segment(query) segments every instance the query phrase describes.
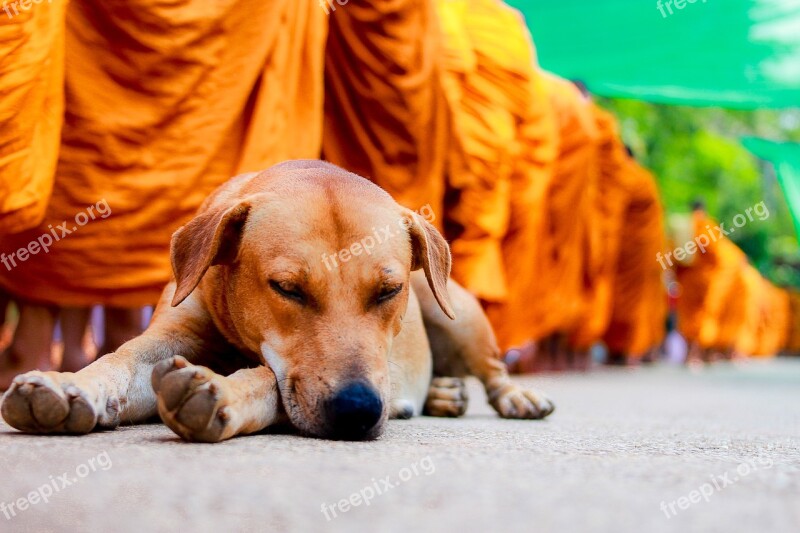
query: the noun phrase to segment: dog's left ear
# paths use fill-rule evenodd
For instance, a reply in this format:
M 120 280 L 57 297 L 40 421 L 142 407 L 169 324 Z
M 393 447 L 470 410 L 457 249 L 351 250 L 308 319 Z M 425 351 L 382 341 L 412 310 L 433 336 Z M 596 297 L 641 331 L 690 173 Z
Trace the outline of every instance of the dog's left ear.
M 197 286 L 208 268 L 213 265 L 230 263 L 235 259 L 241 237 L 241 231 L 250 210 L 250 203 L 245 201 L 232 206 L 225 206 L 211 209 L 198 215 L 174 233 L 171 240 L 171 261 L 177 286 L 171 305 L 174 307 L 180 304 Z
M 448 244 L 444 238 L 435 227 L 422 217 L 407 209 L 407 224 L 412 246 L 412 270 L 424 269 L 428 284 L 443 312 L 451 319 L 455 319 L 455 314 L 452 307 L 447 286 L 451 268 L 451 256 Z

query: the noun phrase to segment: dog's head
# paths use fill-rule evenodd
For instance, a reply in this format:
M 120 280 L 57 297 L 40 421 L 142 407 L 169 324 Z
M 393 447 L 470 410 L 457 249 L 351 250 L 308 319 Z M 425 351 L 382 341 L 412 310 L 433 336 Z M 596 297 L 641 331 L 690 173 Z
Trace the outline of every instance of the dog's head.
M 384 191 L 368 181 L 332 165 L 316 162 L 292 162 L 246 178 L 239 178 L 220 189 L 200 214 L 172 236 L 172 260 L 177 286 L 172 305 L 178 305 L 202 282 L 203 298 L 218 322 L 231 324 L 238 344 L 260 355 L 276 374 L 284 407 L 294 426 L 314 436 L 354 439 L 378 437 L 387 418 L 390 389 L 388 364 L 393 338 L 399 333 L 409 298 L 411 270 L 423 269 L 433 293 L 445 313 L 453 317 L 446 286 L 450 270 L 450 254 L 446 241 L 424 217 L 399 205 Z

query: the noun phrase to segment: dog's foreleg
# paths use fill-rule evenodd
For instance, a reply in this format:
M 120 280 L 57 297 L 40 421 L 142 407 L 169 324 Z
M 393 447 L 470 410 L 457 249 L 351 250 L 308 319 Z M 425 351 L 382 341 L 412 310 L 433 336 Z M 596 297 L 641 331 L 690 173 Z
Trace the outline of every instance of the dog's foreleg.
M 153 371 L 152 384 L 157 396 L 158 411 L 165 424 L 181 437 L 188 441 L 217 442 L 239 435 L 257 432 L 273 424 L 283 418 L 275 375 L 270 368 L 264 366 L 242 369 L 227 377 L 215 373 L 206 367 L 193 365 L 180 356 L 161 362 Z
M 141 422 L 156 414 L 156 398 L 149 381 L 153 367 L 159 362 L 178 354 L 192 357 L 204 348 L 199 337 L 195 332 L 213 327 L 204 311 L 196 302 L 189 301 L 177 308 L 160 305 L 149 328 L 141 335 L 124 344 L 114 353 L 105 355 L 77 373 L 32 371 L 16 377 L 4 397 L 0 410 L 5 421 L 17 429 L 32 433 L 60 433 L 83 434 L 93 430 L 113 428 L 121 422 Z M 174 283 L 166 288 L 161 300 L 169 299 L 174 288 Z

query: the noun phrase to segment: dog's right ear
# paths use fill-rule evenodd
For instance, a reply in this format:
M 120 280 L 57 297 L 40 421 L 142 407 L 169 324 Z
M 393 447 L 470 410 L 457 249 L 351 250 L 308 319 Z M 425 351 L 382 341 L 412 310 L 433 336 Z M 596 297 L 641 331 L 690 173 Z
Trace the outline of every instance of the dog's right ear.
M 411 270 L 423 269 L 430 288 L 437 302 L 444 313 L 451 319 L 455 319 L 455 315 L 450 298 L 447 286 L 451 268 L 451 256 L 448 244 L 444 238 L 435 227 L 418 214 L 406 209 L 406 221 L 412 246 L 412 263 Z
M 231 207 L 227 206 L 209 210 L 197 216 L 175 232 L 171 240 L 171 262 L 177 285 L 171 305 L 174 307 L 180 304 L 197 286 L 208 268 L 213 265 L 231 263 L 236 257 L 242 228 L 247 218 L 251 204 L 245 201 Z

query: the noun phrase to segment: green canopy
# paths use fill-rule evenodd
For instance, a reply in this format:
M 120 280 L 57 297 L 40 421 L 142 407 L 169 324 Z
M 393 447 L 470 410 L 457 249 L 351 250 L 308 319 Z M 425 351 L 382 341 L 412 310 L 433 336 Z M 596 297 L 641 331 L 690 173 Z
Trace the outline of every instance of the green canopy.
M 777 178 L 785 197 L 791 213 L 797 235 L 800 239 L 800 144 L 788 142 L 778 142 L 755 138 L 746 138 L 741 141 L 745 147 L 758 157 L 773 164 L 776 172 Z
M 510 4 L 523 12 L 536 44 L 541 66 L 568 79 L 582 79 L 595 94 L 612 97 L 625 97 L 656 102 L 749 109 L 799 107 L 800 103 L 800 1 L 794 0 L 506 0 Z

